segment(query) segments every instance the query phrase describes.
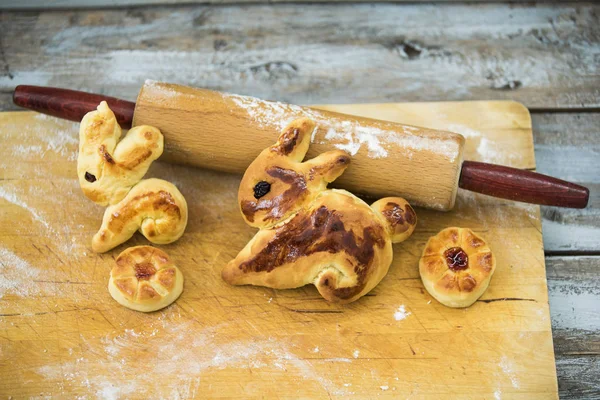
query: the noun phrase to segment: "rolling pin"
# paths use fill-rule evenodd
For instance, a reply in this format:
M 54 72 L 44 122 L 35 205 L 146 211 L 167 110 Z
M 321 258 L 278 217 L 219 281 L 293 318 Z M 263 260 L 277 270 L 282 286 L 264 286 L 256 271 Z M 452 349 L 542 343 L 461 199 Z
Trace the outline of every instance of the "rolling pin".
M 317 124 L 307 158 L 311 158 L 323 152 L 337 148 L 347 151 L 352 157 L 352 164 L 343 175 L 335 181 L 335 186 L 360 194 L 373 197 L 402 196 L 415 205 L 441 210 L 450 210 L 454 205 L 458 187 L 501 198 L 537 204 L 576 208 L 585 208 L 590 193 L 587 188 L 537 173 L 498 165 L 463 160 L 464 138 L 458 134 L 303 107 L 242 96 L 146 80 L 135 103 L 106 96 L 63 89 L 21 85 L 16 87 L 13 98 L 14 104 L 43 113 L 79 122 L 87 112 L 94 110 L 102 100 L 107 101 L 122 128 L 140 125 L 150 125 L 159 128 L 165 136 L 165 148 L 164 159 L 171 162 L 241 174 L 261 151 L 275 142 L 281 130 L 293 119 L 304 116 L 315 120 Z

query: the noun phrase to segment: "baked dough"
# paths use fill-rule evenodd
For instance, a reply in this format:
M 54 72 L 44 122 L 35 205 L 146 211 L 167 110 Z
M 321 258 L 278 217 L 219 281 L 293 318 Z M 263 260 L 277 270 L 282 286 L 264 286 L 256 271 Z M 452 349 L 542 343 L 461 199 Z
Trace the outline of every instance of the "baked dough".
M 186 201 L 177 188 L 169 182 L 158 179 L 141 180 L 154 160 L 162 154 L 164 145 L 163 134 L 156 128 L 145 125 L 132 128 L 120 142 L 121 129 L 107 103 L 102 101 L 96 110 L 85 114 L 80 126 L 80 141 L 77 171 L 81 188 L 87 197 L 98 204 L 109 206 L 105 212 L 101 228 L 92 240 L 92 249 L 96 252 L 105 252 L 128 240 L 138 229 L 151 243 L 164 244 L 173 242 L 181 237 L 187 224 L 188 215 Z
M 141 181 L 130 190 L 126 197 L 116 204 L 108 207 L 105 212 L 100 230 L 92 239 L 92 249 L 96 252 L 103 253 L 130 239 L 138 229 L 150 242 L 157 244 L 166 244 L 174 242 L 182 236 L 187 225 L 188 213 L 186 200 L 176 187 L 169 182 L 159 179 L 152 178 Z
M 280 289 L 299 287 L 313 283 L 326 301 L 348 303 L 356 300 L 367 293 L 378 284 L 387 273 L 393 257 L 392 244 L 407 239 L 414 230 L 417 220 L 413 209 L 404 199 L 395 197 L 381 199 L 370 206 L 349 192 L 342 190 L 326 190 L 327 184 L 340 176 L 350 163 L 350 155 L 340 150 L 324 153 L 306 162 L 302 161 L 309 147 L 311 134 L 315 128 L 315 122 L 305 118 L 294 121 L 282 131 L 276 144 L 264 150 L 248 168 L 240 184 L 238 198 L 242 215 L 248 224 L 261 230 L 222 271 L 223 280 L 234 285 L 252 284 Z
M 170 260 L 167 254 L 159 249 L 149 246 L 135 246 L 127 249 L 120 254 L 116 260 L 116 264 L 111 271 L 108 287 L 111 296 L 120 304 L 131 309 L 144 312 L 152 312 L 166 307 L 175 301 L 183 291 L 183 276 L 180 270 Z
M 496 260 L 490 248 L 483 239 L 467 228 L 450 227 L 443 230 L 428 240 L 419 263 L 420 276 L 425 287 L 430 294 L 441 303 L 449 307 L 461 308 L 470 306 L 486 291 L 495 270 Z
M 121 134 L 121 129 L 117 122 L 114 114 L 104 100 L 95 110 L 86 114 L 81 122 L 77 171 L 80 185 L 85 195 L 91 200 L 101 205 L 115 204 L 124 198 L 132 187 L 142 179 L 152 162 L 158 158 L 163 152 L 163 135 L 158 129 L 147 125 L 137 126 L 129 130 L 125 137 L 119 141 Z

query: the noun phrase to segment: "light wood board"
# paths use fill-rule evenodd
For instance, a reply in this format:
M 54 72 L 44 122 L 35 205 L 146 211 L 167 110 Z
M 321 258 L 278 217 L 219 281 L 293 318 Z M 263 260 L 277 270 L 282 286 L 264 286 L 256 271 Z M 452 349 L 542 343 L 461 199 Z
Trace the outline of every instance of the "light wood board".
M 183 296 L 169 309 L 147 315 L 124 309 L 111 299 L 106 287 L 114 257 L 127 246 L 148 243 L 137 234 L 130 242 L 102 256 L 91 253 L 90 240 L 99 225 L 103 209 L 84 198 L 76 181 L 77 125 L 28 112 L 0 113 L 0 227 L 0 291 L 0 395 L 107 398 L 190 397 L 289 398 L 387 398 L 557 398 L 557 388 L 538 207 L 504 201 L 460 191 L 455 210 L 448 213 L 417 209 L 419 224 L 412 238 L 394 247 L 395 258 L 389 274 L 367 297 L 345 307 L 325 303 L 313 287 L 283 291 L 252 287 L 230 287 L 220 280 L 219 271 L 255 233 L 243 223 L 236 205 L 237 176 L 157 163 L 147 175 L 172 180 L 187 198 L 191 215 L 186 235 L 174 245 L 162 246 L 181 267 L 186 279 Z M 360 113 L 428 127 L 458 131 L 467 136 L 466 158 L 500 163 L 521 168 L 535 169 L 530 118 L 525 108 L 513 102 L 472 102 L 403 104 L 334 107 L 340 111 Z M 468 310 L 443 308 L 425 292 L 418 276 L 417 261 L 428 237 L 449 225 L 469 226 L 489 241 L 499 263 L 487 293 Z

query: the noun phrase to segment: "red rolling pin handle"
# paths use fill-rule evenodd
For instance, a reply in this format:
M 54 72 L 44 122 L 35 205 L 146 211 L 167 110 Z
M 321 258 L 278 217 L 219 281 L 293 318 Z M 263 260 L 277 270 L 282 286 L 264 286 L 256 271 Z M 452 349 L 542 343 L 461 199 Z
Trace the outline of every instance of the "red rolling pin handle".
M 472 161 L 464 161 L 462 167 L 459 183 L 459 187 L 472 191 L 496 197 L 535 204 L 572 208 L 586 208 L 589 197 L 589 190 L 582 186 L 545 175 L 529 171 L 504 166 Z
M 101 101 L 106 101 L 116 117 L 119 124 L 122 128 L 129 129 L 132 123 L 135 106 L 135 103 L 111 97 L 66 89 L 47 87 L 20 85 L 15 88 L 13 96 L 13 102 L 17 105 L 42 113 L 77 122 L 81 121 L 85 114 L 96 109 L 98 105 Z

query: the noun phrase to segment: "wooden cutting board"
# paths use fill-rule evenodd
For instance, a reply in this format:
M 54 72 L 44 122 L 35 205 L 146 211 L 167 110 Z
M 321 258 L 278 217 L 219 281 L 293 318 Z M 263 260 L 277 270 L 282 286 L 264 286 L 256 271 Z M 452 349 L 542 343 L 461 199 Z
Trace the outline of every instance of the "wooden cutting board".
M 186 234 L 176 243 L 164 247 L 185 274 L 185 290 L 176 304 L 160 312 L 144 314 L 125 309 L 112 300 L 106 288 L 115 256 L 128 246 L 148 244 L 140 235 L 108 254 L 98 255 L 91 252 L 90 241 L 101 220 L 103 209 L 84 198 L 76 180 L 77 125 L 30 112 L 0 113 L 0 264 L 0 394 L 4 397 L 111 398 L 375 398 L 557 398 L 557 387 L 545 273 L 539 207 L 509 202 L 461 191 L 454 211 L 447 213 L 417 209 L 419 221 L 415 234 L 407 241 L 394 247 L 395 258 L 388 275 L 369 295 L 348 306 L 327 304 L 312 286 L 280 291 L 257 287 L 230 287 L 220 279 L 220 270 L 256 232 L 243 222 L 235 202 L 239 176 L 158 163 L 146 175 L 172 180 L 187 198 L 191 213 Z M 535 169 L 530 116 L 524 107 L 515 102 L 470 102 L 325 106 L 333 110 L 459 132 L 467 137 L 466 159 L 495 162 L 521 168 Z M 418 259 L 428 237 L 449 226 L 469 227 L 488 240 L 497 257 L 497 269 L 487 293 L 469 309 L 450 309 L 439 304 L 424 291 L 418 272 Z

